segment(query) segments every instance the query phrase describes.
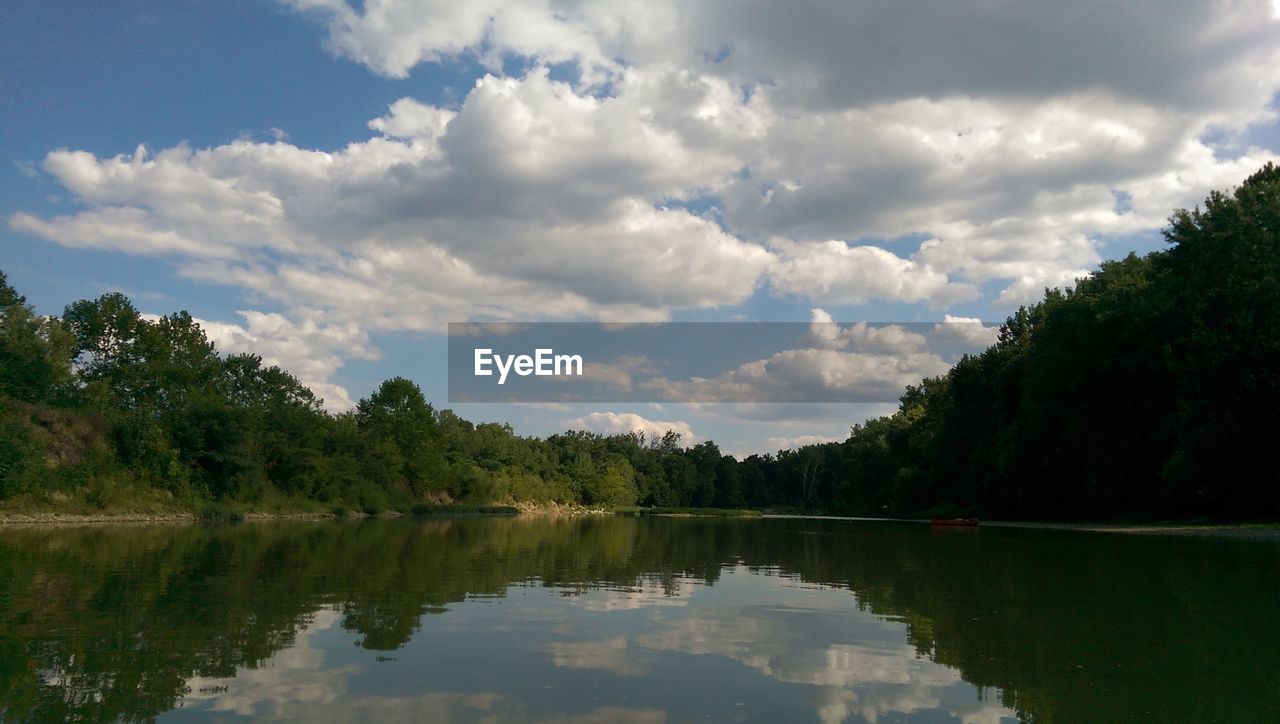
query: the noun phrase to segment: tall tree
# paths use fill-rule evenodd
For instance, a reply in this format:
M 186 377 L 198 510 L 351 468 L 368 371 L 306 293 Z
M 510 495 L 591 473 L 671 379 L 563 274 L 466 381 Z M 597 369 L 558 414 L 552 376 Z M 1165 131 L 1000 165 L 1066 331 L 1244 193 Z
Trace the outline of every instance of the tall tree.
M 362 433 L 374 439 L 392 442 L 399 457 L 399 471 L 405 484 L 417 494 L 429 488 L 433 478 L 440 473 L 443 458 L 438 429 L 432 407 L 427 401 L 416 383 L 401 377 L 396 377 L 382 383 L 374 393 L 357 404 L 356 420 Z

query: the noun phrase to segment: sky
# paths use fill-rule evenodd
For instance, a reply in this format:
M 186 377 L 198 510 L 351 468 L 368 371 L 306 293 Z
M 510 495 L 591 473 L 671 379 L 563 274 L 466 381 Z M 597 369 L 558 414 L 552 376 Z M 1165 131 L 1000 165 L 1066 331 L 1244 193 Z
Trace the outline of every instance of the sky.
M 1280 154 L 1280 1 L 1075 3 L 991 0 L 929 3 L 622 0 L 617 2 L 372 0 L 239 0 L 94 3 L 14 0 L 0 5 L 0 267 L 40 313 L 57 314 L 71 301 L 120 290 L 148 315 L 189 310 L 223 352 L 253 351 L 295 373 L 335 410 L 347 409 L 393 375 L 418 381 L 431 402 L 475 420 L 509 421 L 520 434 L 546 435 L 572 427 L 607 432 L 672 429 L 740 455 L 847 437 L 849 425 L 892 410 L 893 404 L 448 404 L 445 325 L 471 321 L 857 321 L 927 323 L 959 318 L 997 322 L 1050 287 L 1068 285 L 1106 260 L 1162 248 L 1161 230 L 1173 209 L 1194 207 L 1213 189 L 1228 189 Z

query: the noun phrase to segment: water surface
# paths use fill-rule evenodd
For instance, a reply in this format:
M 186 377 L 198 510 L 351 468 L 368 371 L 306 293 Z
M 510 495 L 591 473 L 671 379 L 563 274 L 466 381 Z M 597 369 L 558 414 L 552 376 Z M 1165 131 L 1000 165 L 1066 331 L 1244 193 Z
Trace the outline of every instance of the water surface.
M 1280 543 L 1007 529 L 934 530 L 922 525 L 851 521 L 656 519 L 591 517 L 254 523 L 223 526 L 124 526 L 0 530 L 0 716 L 1 720 L 232 720 L 249 717 L 337 721 L 888 721 L 1280 721 Z

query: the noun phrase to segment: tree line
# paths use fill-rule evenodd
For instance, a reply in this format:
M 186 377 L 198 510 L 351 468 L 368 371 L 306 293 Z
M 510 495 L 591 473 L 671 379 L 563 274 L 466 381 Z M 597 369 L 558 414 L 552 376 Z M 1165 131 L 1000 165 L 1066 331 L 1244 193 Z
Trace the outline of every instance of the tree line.
M 946 511 L 1010 519 L 1280 519 L 1280 239 L 1280 169 L 1268 164 L 1231 193 L 1212 192 L 1201 209 L 1175 211 L 1163 233 L 1168 249 L 1109 262 L 1071 289 L 1046 291 L 1040 303 L 1018 309 L 1002 326 L 996 343 L 978 355 L 966 356 L 944 375 L 907 388 L 896 414 L 854 426 L 847 441 L 799 451 L 813 458 L 819 470 L 813 501 L 837 501 L 848 511 Z
M 1042 301 L 1019 309 L 1001 326 L 998 341 L 980 354 L 965 356 L 946 374 L 907 388 L 896 413 L 852 426 L 848 440 L 735 459 L 709 441 L 686 447 L 673 432 L 659 438 L 571 431 L 543 439 L 518 435 L 505 423 L 473 423 L 427 402 L 417 384 L 400 376 L 387 381 L 349 412 L 333 414 L 293 375 L 253 354 L 221 355 L 186 311 L 150 320 L 119 292 L 73 303 L 58 317 L 38 316 L 0 272 L 0 498 L 51 503 L 189 505 L 211 500 L 258 506 L 298 502 L 372 510 L 436 504 L 526 501 L 611 505 L 778 508 L 873 515 L 962 514 L 1024 519 L 1277 519 L 1280 510 L 1280 169 L 1268 164 L 1231 193 L 1213 192 L 1200 209 L 1175 211 L 1164 233 L 1168 249 L 1109 262 L 1070 289 L 1046 290 Z

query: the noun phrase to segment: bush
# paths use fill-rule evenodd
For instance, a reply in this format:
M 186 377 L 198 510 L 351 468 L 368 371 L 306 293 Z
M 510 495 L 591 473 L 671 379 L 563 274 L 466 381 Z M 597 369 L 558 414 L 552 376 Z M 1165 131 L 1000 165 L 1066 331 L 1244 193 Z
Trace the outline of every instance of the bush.
M 243 522 L 246 518 L 245 514 L 241 511 L 233 509 L 225 504 L 216 502 L 210 502 L 203 507 L 200 512 L 199 517 L 207 521 L 214 522 L 230 522 L 234 523 Z
M 0 500 L 28 491 L 34 467 L 39 466 L 40 450 L 31 438 L 29 432 L 30 425 L 18 414 L 7 406 L 0 407 Z

